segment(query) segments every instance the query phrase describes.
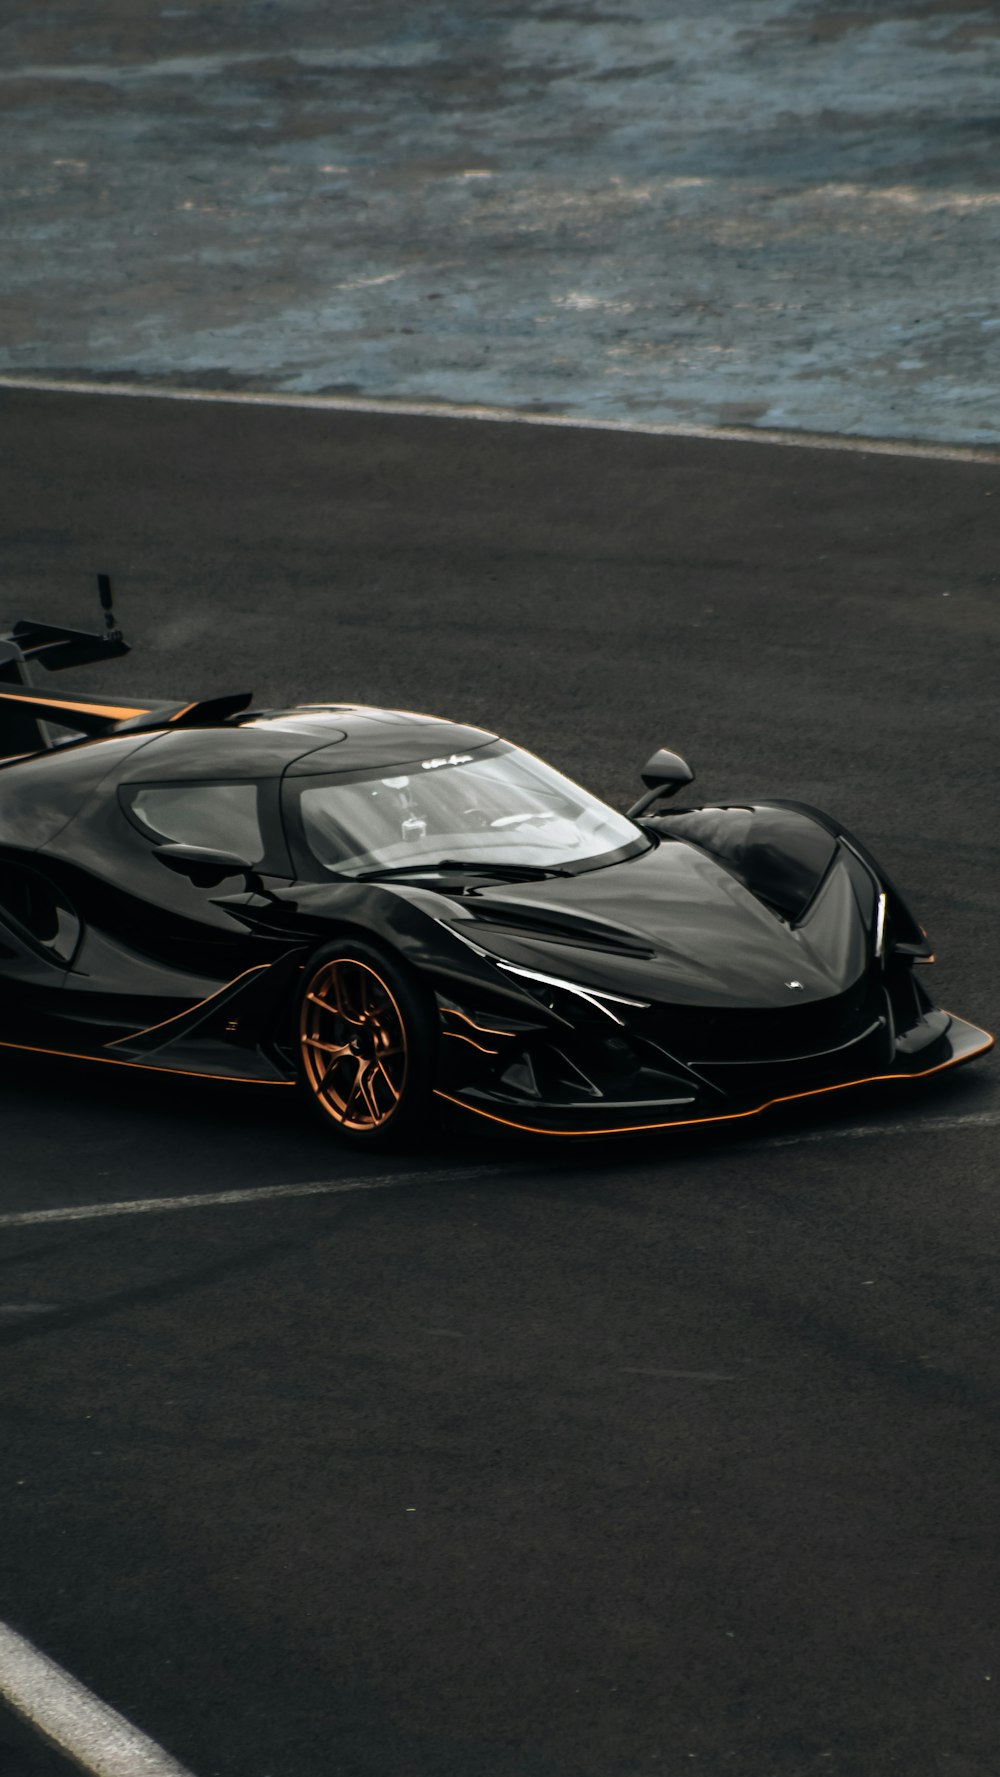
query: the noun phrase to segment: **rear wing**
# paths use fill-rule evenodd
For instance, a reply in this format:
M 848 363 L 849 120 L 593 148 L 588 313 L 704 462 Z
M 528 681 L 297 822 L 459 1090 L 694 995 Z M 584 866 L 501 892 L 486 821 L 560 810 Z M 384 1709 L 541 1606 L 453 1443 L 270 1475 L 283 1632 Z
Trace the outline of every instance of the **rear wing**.
M 0 639 L 0 681 L 26 684 L 30 682 L 28 667 L 30 662 L 37 661 L 51 671 L 118 657 L 130 651 L 115 620 L 109 576 L 102 573 L 97 576 L 99 597 L 104 615 L 104 630 L 100 634 L 25 620 L 16 623 L 12 631 Z
M 105 622 L 103 632 L 86 631 L 28 620 L 18 621 L 6 635 L 0 635 L 0 760 L 44 751 L 70 740 L 173 725 L 204 725 L 221 721 L 249 706 L 251 692 L 191 703 L 118 700 L 99 695 L 62 694 L 35 686 L 31 670 L 39 664 L 50 672 L 107 661 L 130 653 L 113 612 L 110 578 L 105 574 L 98 574 L 98 591 Z

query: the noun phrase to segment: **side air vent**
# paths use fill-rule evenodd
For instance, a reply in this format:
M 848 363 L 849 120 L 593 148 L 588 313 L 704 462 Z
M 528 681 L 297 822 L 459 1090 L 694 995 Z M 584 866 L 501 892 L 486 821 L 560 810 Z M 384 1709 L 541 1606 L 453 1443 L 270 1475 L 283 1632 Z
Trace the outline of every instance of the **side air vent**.
M 516 936 L 533 936 L 550 941 L 643 959 L 650 959 L 656 952 L 637 935 L 631 936 L 614 927 L 583 920 L 570 915 L 562 917 L 552 909 L 523 908 L 509 903 L 487 903 L 481 896 L 477 896 L 474 912 L 476 921 L 489 924 L 492 929 L 506 930 Z

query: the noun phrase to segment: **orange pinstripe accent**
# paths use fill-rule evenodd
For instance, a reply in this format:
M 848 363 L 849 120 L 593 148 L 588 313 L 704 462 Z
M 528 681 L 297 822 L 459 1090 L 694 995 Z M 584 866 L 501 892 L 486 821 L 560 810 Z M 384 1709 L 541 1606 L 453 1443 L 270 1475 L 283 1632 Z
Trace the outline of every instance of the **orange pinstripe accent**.
M 507 1037 L 513 1036 L 517 1033 L 492 1027 L 481 1026 L 468 1015 L 453 1007 L 442 1008 L 445 1014 L 458 1017 L 482 1034 L 494 1034 Z
M 248 1076 L 219 1075 L 142 1063 L 108 1056 L 63 1051 L 36 1045 L 31 1045 L 0 1040 L 0 1047 L 21 1052 L 47 1054 L 63 1059 L 71 1059 L 113 1065 L 188 1077 L 265 1086 L 294 1086 L 296 1081 L 256 1079 Z
M 201 1007 L 207 1005 L 247 976 L 269 969 L 271 965 L 265 963 L 253 966 L 239 974 L 199 1002 L 168 1018 L 142 1030 L 115 1040 L 105 1047 L 111 1047 L 130 1043 L 145 1035 L 185 1018 Z
M 179 721 L 187 714 L 196 707 L 196 703 L 192 702 L 182 708 L 169 717 L 169 722 L 173 723 Z
M 755 1116 L 777 1105 L 851 1089 L 866 1084 L 922 1078 L 969 1060 L 992 1049 L 995 1039 L 987 1033 L 989 1040 L 968 1054 L 908 1075 L 895 1074 L 872 1076 L 802 1092 L 778 1096 L 749 1110 L 721 1114 L 717 1116 L 688 1118 L 655 1123 L 618 1126 L 611 1128 L 558 1131 L 520 1123 L 476 1107 L 436 1089 L 435 1095 L 464 1110 L 522 1132 L 567 1138 L 639 1133 L 668 1128 L 676 1128 L 740 1120 Z
M 38 705 L 54 710 L 76 711 L 121 720 L 149 713 L 149 706 L 135 707 L 120 705 L 106 706 L 93 702 L 76 701 L 36 695 L 33 691 L 27 689 L 22 692 L 0 691 L 0 697 L 29 706 Z
M 447 1031 L 443 1031 L 442 1035 L 447 1038 L 463 1041 L 476 1049 L 480 1052 L 489 1055 L 495 1055 L 499 1054 L 499 1050 L 486 1047 L 475 1042 L 471 1037 L 467 1037 L 462 1033 Z

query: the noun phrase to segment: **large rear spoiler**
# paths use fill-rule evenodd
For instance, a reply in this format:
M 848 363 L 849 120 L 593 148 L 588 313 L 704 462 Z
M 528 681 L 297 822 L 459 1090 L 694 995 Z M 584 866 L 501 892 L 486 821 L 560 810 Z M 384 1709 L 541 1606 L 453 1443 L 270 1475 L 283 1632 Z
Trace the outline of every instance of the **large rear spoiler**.
M 130 652 L 115 619 L 109 576 L 98 574 L 98 590 L 104 617 L 104 632 L 85 631 L 28 620 L 18 621 L 6 635 L 0 635 L 0 759 L 44 751 L 68 739 L 106 735 L 123 730 L 152 729 L 170 725 L 203 725 L 221 721 L 249 706 L 251 692 L 191 703 L 141 702 L 80 694 L 65 696 L 35 687 L 31 668 L 38 663 L 51 672 L 107 661 Z
M 30 685 L 29 663 L 36 661 L 52 671 L 114 658 L 129 653 L 129 647 L 116 623 L 113 609 L 110 578 L 105 574 L 98 574 L 99 596 L 105 619 L 104 633 L 88 632 L 26 620 L 19 621 L 7 635 L 0 638 L 0 682 Z

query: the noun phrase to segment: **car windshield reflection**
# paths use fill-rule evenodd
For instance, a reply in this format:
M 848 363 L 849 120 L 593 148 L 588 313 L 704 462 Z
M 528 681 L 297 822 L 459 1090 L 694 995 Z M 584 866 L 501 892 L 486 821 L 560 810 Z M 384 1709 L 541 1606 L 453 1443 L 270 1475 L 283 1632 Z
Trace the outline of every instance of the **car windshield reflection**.
M 643 850 L 648 844 L 633 823 L 533 756 L 512 746 L 422 761 L 390 773 L 354 781 L 332 778 L 302 787 L 299 804 L 304 838 L 313 857 L 331 874 L 359 876 L 377 871 L 438 866 L 444 858 L 452 871 L 465 863 L 532 868 L 540 872 L 590 867 L 625 848 Z

